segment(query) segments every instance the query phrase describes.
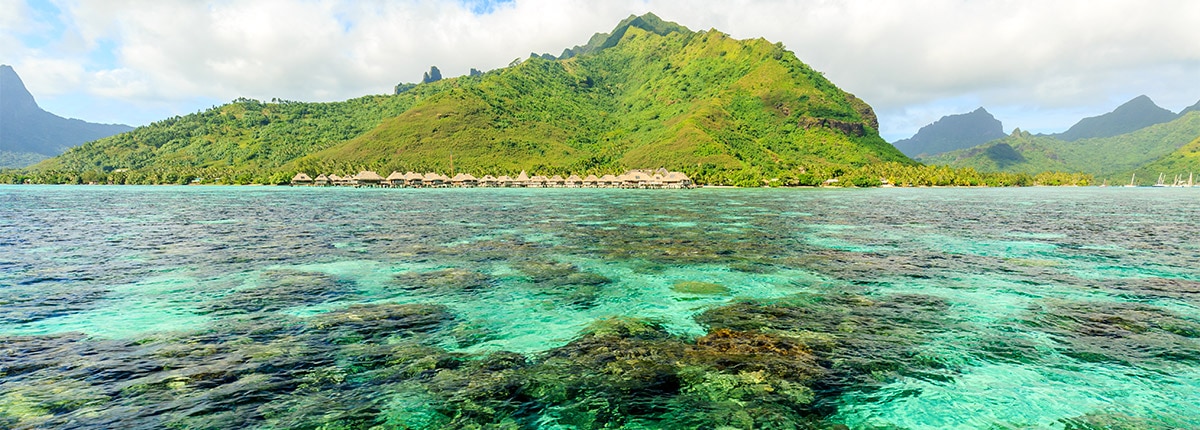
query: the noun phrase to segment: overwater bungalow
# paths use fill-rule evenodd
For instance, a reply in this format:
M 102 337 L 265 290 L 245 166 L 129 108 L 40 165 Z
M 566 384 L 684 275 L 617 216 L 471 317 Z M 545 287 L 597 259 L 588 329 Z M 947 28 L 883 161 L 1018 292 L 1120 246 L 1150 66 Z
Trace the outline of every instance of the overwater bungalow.
M 445 181 L 442 176 L 436 173 L 428 172 L 423 175 L 423 180 L 424 186 L 429 187 L 441 187 L 445 185 Z
M 618 177 L 621 181 L 621 186 L 625 188 L 645 188 L 651 179 L 649 175 L 641 171 L 630 171 Z
M 300 172 L 295 175 L 291 180 L 291 185 L 298 186 L 305 186 L 313 184 L 313 179 L 304 172 Z
M 535 176 L 531 177 L 527 186 L 534 188 L 543 188 L 548 186 L 548 178 L 540 175 Z
M 668 172 L 664 177 L 662 181 L 665 188 L 675 189 L 684 188 L 689 188 L 693 186 L 692 180 L 685 174 L 681 172 Z
M 365 171 L 360 172 L 354 176 L 355 181 L 355 185 L 371 187 L 380 186 L 385 179 L 385 178 L 373 171 Z
M 663 174 L 655 173 L 645 185 L 649 188 L 661 188 L 665 185 L 663 183 L 664 179 Z
M 615 187 L 619 186 L 621 182 L 618 177 L 610 174 L 607 174 L 602 176 L 599 180 L 599 187 Z
M 572 174 L 565 181 L 566 187 L 571 188 L 581 188 L 583 185 L 583 180 L 578 175 Z
M 405 183 L 407 187 L 420 187 L 424 186 L 423 176 L 419 174 L 410 171 L 405 173 L 404 176 Z
M 391 187 L 402 187 L 406 185 L 405 176 L 401 173 L 397 171 L 393 171 L 389 176 L 385 178 L 383 185 Z
M 472 175 L 464 173 L 458 173 L 450 181 L 453 186 L 460 187 L 474 187 L 478 185 L 478 180 Z
M 330 181 L 331 185 L 340 186 L 350 185 L 351 181 L 347 178 L 344 178 L 334 174 L 328 176 Z
M 694 182 L 684 173 L 658 169 L 656 170 L 631 170 L 616 176 L 608 174 L 599 177 L 592 173 L 583 178 L 576 174 L 570 174 L 565 178 L 561 175 L 546 176 L 538 175 L 531 177 L 523 170 L 515 179 L 505 175 L 497 177 L 488 174 L 479 179 L 468 173 L 456 173 L 453 178 L 434 172 L 422 174 L 409 171 L 403 174 L 394 170 L 385 178 L 372 171 L 364 170 L 355 175 L 340 177 L 335 174 L 319 174 L 315 180 L 302 172 L 296 174 L 289 183 L 293 185 L 320 185 L 378 187 L 494 187 L 569 188 L 693 188 Z

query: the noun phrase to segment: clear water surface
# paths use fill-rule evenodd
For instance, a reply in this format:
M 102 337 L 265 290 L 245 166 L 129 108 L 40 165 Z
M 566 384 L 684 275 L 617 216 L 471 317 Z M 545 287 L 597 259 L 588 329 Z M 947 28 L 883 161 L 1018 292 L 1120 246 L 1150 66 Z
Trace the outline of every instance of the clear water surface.
M 335 189 L 268 187 L 1 186 L 0 191 L 0 427 L 88 427 L 431 428 L 476 424 L 501 427 L 763 427 L 769 421 L 868 428 L 1200 428 L 1200 189 L 1057 188 L 804 190 L 756 189 L 669 191 L 530 189 Z M 604 325 L 622 321 L 662 333 L 603 337 Z M 634 356 L 667 366 L 649 377 Z M 554 387 L 555 372 L 568 372 L 577 387 Z M 607 362 L 590 362 L 599 350 L 614 354 Z

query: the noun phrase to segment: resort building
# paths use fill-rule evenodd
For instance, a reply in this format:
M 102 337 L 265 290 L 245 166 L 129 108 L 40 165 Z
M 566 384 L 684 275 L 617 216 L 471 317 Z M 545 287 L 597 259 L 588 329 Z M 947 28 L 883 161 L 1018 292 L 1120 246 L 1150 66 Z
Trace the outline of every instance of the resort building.
M 301 172 L 295 175 L 291 180 L 291 185 L 313 185 L 314 180 L 305 173 Z
M 671 172 L 664 169 L 652 170 L 630 170 L 618 176 L 608 174 L 598 177 L 594 174 L 589 174 L 585 179 L 576 174 L 571 174 L 565 178 L 561 174 L 549 177 L 538 175 L 531 177 L 523 170 L 515 179 L 505 175 L 498 176 L 488 175 L 478 178 L 468 173 L 458 173 L 451 178 L 432 171 L 421 175 L 410 171 L 402 174 L 395 170 L 385 178 L 373 171 L 363 170 L 357 174 L 343 177 L 333 174 L 320 174 L 314 180 L 305 172 L 298 172 L 291 180 L 291 184 L 297 186 L 344 186 L 400 188 L 427 188 L 448 187 L 469 188 L 473 187 L 520 188 L 607 188 L 652 189 L 662 188 L 675 189 L 693 188 L 696 184 L 683 172 Z
M 385 179 L 374 171 L 363 171 L 354 176 L 354 185 L 362 186 L 375 187 L 380 186 Z

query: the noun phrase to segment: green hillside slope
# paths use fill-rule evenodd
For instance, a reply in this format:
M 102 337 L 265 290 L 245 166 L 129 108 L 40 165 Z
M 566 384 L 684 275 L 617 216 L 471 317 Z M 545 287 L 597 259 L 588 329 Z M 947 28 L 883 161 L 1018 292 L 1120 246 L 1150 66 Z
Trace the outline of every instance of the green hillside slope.
M 204 112 L 166 120 L 121 135 L 88 144 L 35 166 L 39 172 L 92 172 L 92 176 L 119 173 L 185 181 L 193 178 L 269 182 L 298 171 L 345 174 L 360 170 L 436 170 L 449 173 L 452 156 L 455 170 L 476 173 L 503 173 L 526 169 L 532 173 L 617 171 L 626 168 L 667 168 L 682 170 L 702 182 L 758 185 L 773 178 L 806 175 L 831 177 L 844 169 L 882 162 L 913 163 L 877 135 L 878 121 L 867 104 L 842 91 L 781 46 L 762 40 L 736 40 L 716 31 L 695 32 L 648 15 L 626 20 L 611 33 L 598 36 L 568 59 L 550 60 L 535 57 L 506 69 L 419 85 L 399 95 L 371 96 L 338 103 L 264 103 L 242 100 Z
M 1159 175 L 1165 175 L 1168 184 L 1178 175 L 1185 181 L 1192 175 L 1194 183 L 1200 183 L 1200 136 L 1193 141 L 1173 152 L 1146 165 L 1138 167 L 1129 173 L 1139 178 L 1138 182 L 1143 185 L 1150 185 L 1156 182 Z
M 1035 136 L 1028 133 L 1015 132 L 1011 136 L 971 148 L 922 159 L 926 164 L 943 164 L 961 168 L 969 167 L 984 172 L 1034 173 L 1049 171 L 1083 172 L 1105 179 L 1116 179 L 1128 172 L 1146 165 L 1177 150 L 1200 135 L 1200 112 L 1192 112 L 1173 121 L 1144 128 L 1134 132 L 1112 137 L 1084 139 L 1072 142 L 1063 141 L 1051 136 Z

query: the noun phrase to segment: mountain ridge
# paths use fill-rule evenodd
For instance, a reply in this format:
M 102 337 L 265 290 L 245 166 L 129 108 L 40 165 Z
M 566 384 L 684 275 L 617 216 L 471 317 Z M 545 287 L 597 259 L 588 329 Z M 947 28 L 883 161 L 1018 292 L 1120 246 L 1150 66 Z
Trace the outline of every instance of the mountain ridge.
M 1153 164 L 1179 150 L 1200 136 L 1200 112 L 1189 112 L 1172 121 L 1153 125 L 1122 135 L 1098 138 L 1090 138 L 1069 142 L 1050 135 L 1035 135 L 1017 130 L 1007 137 L 970 148 L 954 151 L 921 160 L 929 163 L 946 165 L 958 168 L 971 168 L 984 172 L 1030 173 L 1046 171 L 1067 171 L 1089 173 L 1099 178 L 1116 179 Z
M 1071 142 L 1086 138 L 1111 137 L 1139 130 L 1152 125 L 1164 123 L 1176 119 L 1179 115 L 1158 106 L 1147 95 L 1140 95 L 1122 104 L 1112 111 L 1098 116 L 1083 118 L 1067 130 L 1054 136 L 1062 140 Z
M 130 126 L 118 124 L 96 124 L 77 119 L 64 118 L 41 109 L 14 69 L 8 65 L 0 65 L 0 140 L 0 167 L 22 167 L 45 158 L 60 154 L 71 147 L 90 141 L 133 130 Z
M 918 158 L 971 147 L 1004 137 L 1003 127 L 1001 122 L 992 115 L 982 106 L 973 111 L 961 114 L 947 115 L 932 123 L 923 127 L 911 138 L 898 140 L 892 143 L 899 150 L 909 156 Z

